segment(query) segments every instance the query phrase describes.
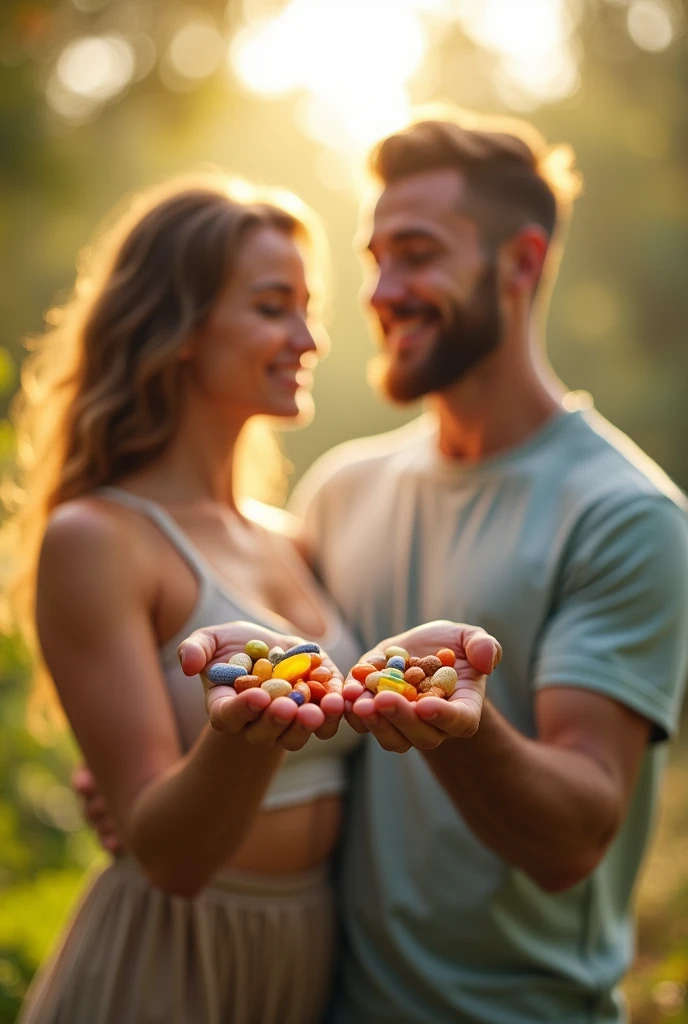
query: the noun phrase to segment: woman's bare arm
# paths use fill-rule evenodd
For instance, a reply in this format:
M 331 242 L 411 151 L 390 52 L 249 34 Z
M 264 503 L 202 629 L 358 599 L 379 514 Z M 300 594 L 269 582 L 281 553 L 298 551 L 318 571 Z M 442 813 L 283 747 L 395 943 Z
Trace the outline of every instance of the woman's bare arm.
M 48 526 L 40 559 L 37 602 L 37 624 L 43 652 L 74 733 L 109 808 L 124 846 L 134 855 L 153 884 L 180 895 L 193 896 L 240 844 L 283 753 L 279 745 L 257 745 L 248 741 L 244 731 L 227 736 L 206 725 L 192 749 L 182 756 L 173 713 L 158 662 L 156 641 L 151 624 L 153 585 L 142 555 L 117 516 L 85 503 L 73 503 L 58 510 Z M 298 710 L 290 700 L 285 712 L 292 716 Z

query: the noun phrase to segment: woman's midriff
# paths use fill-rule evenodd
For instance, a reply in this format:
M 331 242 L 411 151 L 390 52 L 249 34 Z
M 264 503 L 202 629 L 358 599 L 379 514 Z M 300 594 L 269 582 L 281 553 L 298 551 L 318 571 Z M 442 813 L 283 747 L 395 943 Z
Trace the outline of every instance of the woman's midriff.
M 273 875 L 285 875 L 307 870 L 326 860 L 331 854 L 338 839 L 341 823 L 341 799 L 335 796 L 327 796 L 308 803 L 261 813 L 256 817 L 246 838 L 226 866 L 233 869 Z

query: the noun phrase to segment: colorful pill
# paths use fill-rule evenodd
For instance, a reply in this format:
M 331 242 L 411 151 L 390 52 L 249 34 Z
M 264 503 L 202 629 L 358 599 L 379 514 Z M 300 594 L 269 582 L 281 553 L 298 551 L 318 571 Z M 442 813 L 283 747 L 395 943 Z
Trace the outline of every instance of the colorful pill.
M 403 674 L 406 668 L 406 664 L 405 659 L 399 656 L 393 656 L 388 659 L 386 667 L 389 669 L 396 669 L 400 670 Z
M 309 681 L 307 685 L 309 688 L 312 702 L 319 705 L 322 699 L 328 692 L 324 685 L 316 681 Z
M 308 684 L 304 680 L 299 680 L 296 684 L 295 682 L 293 689 L 304 697 L 304 702 L 306 703 L 310 702 L 311 698 L 311 690 Z
M 382 670 L 386 666 L 387 660 L 384 654 L 373 654 L 368 658 L 366 663 L 373 665 L 376 670 Z
M 388 667 L 384 669 L 383 668 L 382 673 L 385 677 L 392 678 L 403 681 L 404 675 L 403 671 L 396 668 L 390 668 Z
M 331 670 L 324 666 L 320 666 L 320 667 L 310 670 L 307 677 L 307 681 L 313 680 L 324 685 L 328 683 L 332 676 Z
M 392 645 L 384 650 L 384 654 L 387 659 L 396 656 L 403 658 L 405 664 L 408 660 L 410 655 L 403 647 Z
M 377 692 L 390 691 L 396 692 L 410 701 L 415 701 L 418 696 L 416 689 L 412 686 L 404 682 L 399 682 L 393 679 L 383 678 L 379 681 Z
M 274 667 L 273 672 L 273 678 L 287 680 L 291 682 L 302 678 L 310 670 L 310 654 L 306 652 L 280 660 Z
M 279 661 L 281 657 L 285 654 L 284 649 L 279 646 L 276 646 L 269 650 L 268 659 L 273 666 Z
M 320 654 L 321 652 L 320 648 L 317 644 L 308 642 L 296 645 L 284 652 L 279 661 L 301 654 Z
M 273 667 L 270 661 L 266 658 L 260 658 L 254 663 L 252 670 L 252 674 L 260 677 L 261 681 L 271 678 L 273 673 Z
M 365 686 L 373 692 L 377 692 L 378 685 L 382 678 L 382 672 L 378 671 L 374 671 L 366 676 L 365 681 Z
M 422 669 L 417 666 L 411 667 L 404 673 L 404 680 L 411 685 L 417 688 L 423 682 L 426 677 Z
M 418 694 L 417 700 L 419 700 L 429 696 L 433 696 L 442 698 L 446 697 L 444 690 L 438 686 L 432 686 L 426 691 Z
M 368 675 L 376 670 L 374 666 L 368 663 L 359 663 L 351 669 L 351 676 L 358 681 L 363 683 Z
M 234 685 L 237 693 L 245 692 L 244 690 L 261 686 L 262 681 L 257 675 L 243 675 L 237 679 Z
M 234 685 L 235 680 L 246 674 L 246 670 L 243 666 L 226 664 L 218 664 L 211 667 L 207 674 L 207 678 L 212 684 L 217 685 L 223 684 L 228 685 Z
M 283 679 L 277 679 L 273 678 L 265 681 L 261 684 L 261 688 L 268 692 L 272 700 L 282 696 L 287 696 L 293 691 L 290 683 Z
M 446 648 L 437 651 L 436 656 L 440 661 L 443 666 L 454 667 L 456 660 L 456 656 L 453 650 Z
M 456 688 L 458 676 L 454 668 L 447 666 L 443 666 L 434 673 L 430 680 L 431 688 L 440 687 L 446 697 L 452 696 Z
M 299 706 L 303 705 L 305 702 L 304 695 L 300 692 L 296 690 L 292 690 L 287 696 Z
M 432 676 L 436 671 L 442 667 L 442 662 L 436 657 L 432 655 L 429 655 L 420 660 L 419 665 L 423 670 L 427 676 Z
M 261 659 L 267 659 L 269 652 L 269 648 L 263 641 L 257 640 L 250 640 L 245 647 L 245 653 L 254 661 Z
M 242 666 L 247 673 L 251 672 L 253 664 L 253 660 L 244 652 L 232 655 L 228 660 L 229 665 L 237 665 Z

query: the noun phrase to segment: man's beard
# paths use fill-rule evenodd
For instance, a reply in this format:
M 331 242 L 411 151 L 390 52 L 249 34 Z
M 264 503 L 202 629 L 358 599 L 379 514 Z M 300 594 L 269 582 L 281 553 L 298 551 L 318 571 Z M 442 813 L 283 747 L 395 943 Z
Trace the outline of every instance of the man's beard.
M 492 260 L 485 270 L 470 300 L 465 304 L 455 304 L 452 319 L 440 331 L 426 357 L 421 362 L 404 365 L 382 353 L 374 359 L 371 365 L 371 383 L 387 399 L 402 404 L 414 401 L 428 394 L 445 390 L 467 375 L 473 368 L 498 348 L 501 332 L 496 266 Z M 399 306 L 396 312 L 403 314 L 404 310 Z

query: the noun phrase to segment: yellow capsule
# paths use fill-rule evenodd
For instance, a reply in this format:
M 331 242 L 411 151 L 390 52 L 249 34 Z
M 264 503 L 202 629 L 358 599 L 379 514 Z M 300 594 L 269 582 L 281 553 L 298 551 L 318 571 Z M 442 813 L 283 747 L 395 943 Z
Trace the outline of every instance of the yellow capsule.
M 277 679 L 283 679 L 292 682 L 304 677 L 309 670 L 311 665 L 311 658 L 309 653 L 300 654 L 294 655 L 278 663 L 274 668 L 272 678 Z
M 377 692 L 380 692 L 384 690 L 389 690 L 400 694 L 405 695 L 408 685 L 403 680 L 399 681 L 395 679 L 384 676 L 378 681 Z

